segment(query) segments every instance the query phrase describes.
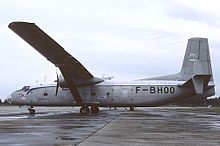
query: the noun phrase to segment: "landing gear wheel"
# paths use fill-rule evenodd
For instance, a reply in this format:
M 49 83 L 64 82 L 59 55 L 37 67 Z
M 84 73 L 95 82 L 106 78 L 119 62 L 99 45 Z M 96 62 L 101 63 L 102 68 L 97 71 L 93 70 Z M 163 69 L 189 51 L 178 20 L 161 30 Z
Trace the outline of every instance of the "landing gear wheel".
M 130 111 L 134 111 L 134 107 L 131 106 L 130 109 Z
M 90 110 L 88 106 L 82 106 L 80 110 L 80 113 L 84 115 L 87 114 L 89 114 Z
M 35 110 L 32 105 L 30 108 L 28 108 L 29 113 L 31 114 L 35 114 Z
M 98 105 L 92 105 L 91 108 L 91 113 L 93 114 L 97 114 L 99 112 L 99 108 Z

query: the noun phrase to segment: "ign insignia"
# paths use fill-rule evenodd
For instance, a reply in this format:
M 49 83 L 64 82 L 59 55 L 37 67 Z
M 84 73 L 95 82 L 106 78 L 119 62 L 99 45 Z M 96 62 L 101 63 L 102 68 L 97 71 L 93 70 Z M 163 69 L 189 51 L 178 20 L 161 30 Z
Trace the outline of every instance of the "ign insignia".
M 19 94 L 21 99 L 24 100 L 27 98 L 27 94 L 23 93 L 21 93 Z
M 197 61 L 197 57 L 196 54 L 192 53 L 191 52 L 188 59 L 192 62 L 193 62 Z

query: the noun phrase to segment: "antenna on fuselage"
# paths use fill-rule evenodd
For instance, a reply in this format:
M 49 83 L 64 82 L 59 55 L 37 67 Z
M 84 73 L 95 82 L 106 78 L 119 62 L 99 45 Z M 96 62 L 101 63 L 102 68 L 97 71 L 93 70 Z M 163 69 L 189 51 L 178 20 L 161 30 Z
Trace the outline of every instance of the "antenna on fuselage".
M 115 77 L 113 76 L 105 77 L 105 74 L 102 75 L 104 76 L 100 77 L 104 80 L 111 80 Z

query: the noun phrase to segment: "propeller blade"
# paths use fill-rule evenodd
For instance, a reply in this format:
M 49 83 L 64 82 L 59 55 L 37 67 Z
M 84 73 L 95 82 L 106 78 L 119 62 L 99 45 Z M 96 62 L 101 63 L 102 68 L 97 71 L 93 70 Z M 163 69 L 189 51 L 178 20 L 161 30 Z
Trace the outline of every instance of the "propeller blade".
M 57 72 L 56 71 L 57 78 L 56 83 L 57 81 L 56 91 L 55 95 L 57 96 L 59 87 L 59 77 Z

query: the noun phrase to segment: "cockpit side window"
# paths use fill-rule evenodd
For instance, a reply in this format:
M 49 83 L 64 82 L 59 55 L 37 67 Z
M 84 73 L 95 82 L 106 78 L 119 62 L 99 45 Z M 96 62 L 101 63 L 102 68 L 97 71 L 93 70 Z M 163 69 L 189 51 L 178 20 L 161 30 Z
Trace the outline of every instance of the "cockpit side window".
M 46 92 L 45 91 L 43 95 L 45 96 L 48 96 L 48 93 Z

